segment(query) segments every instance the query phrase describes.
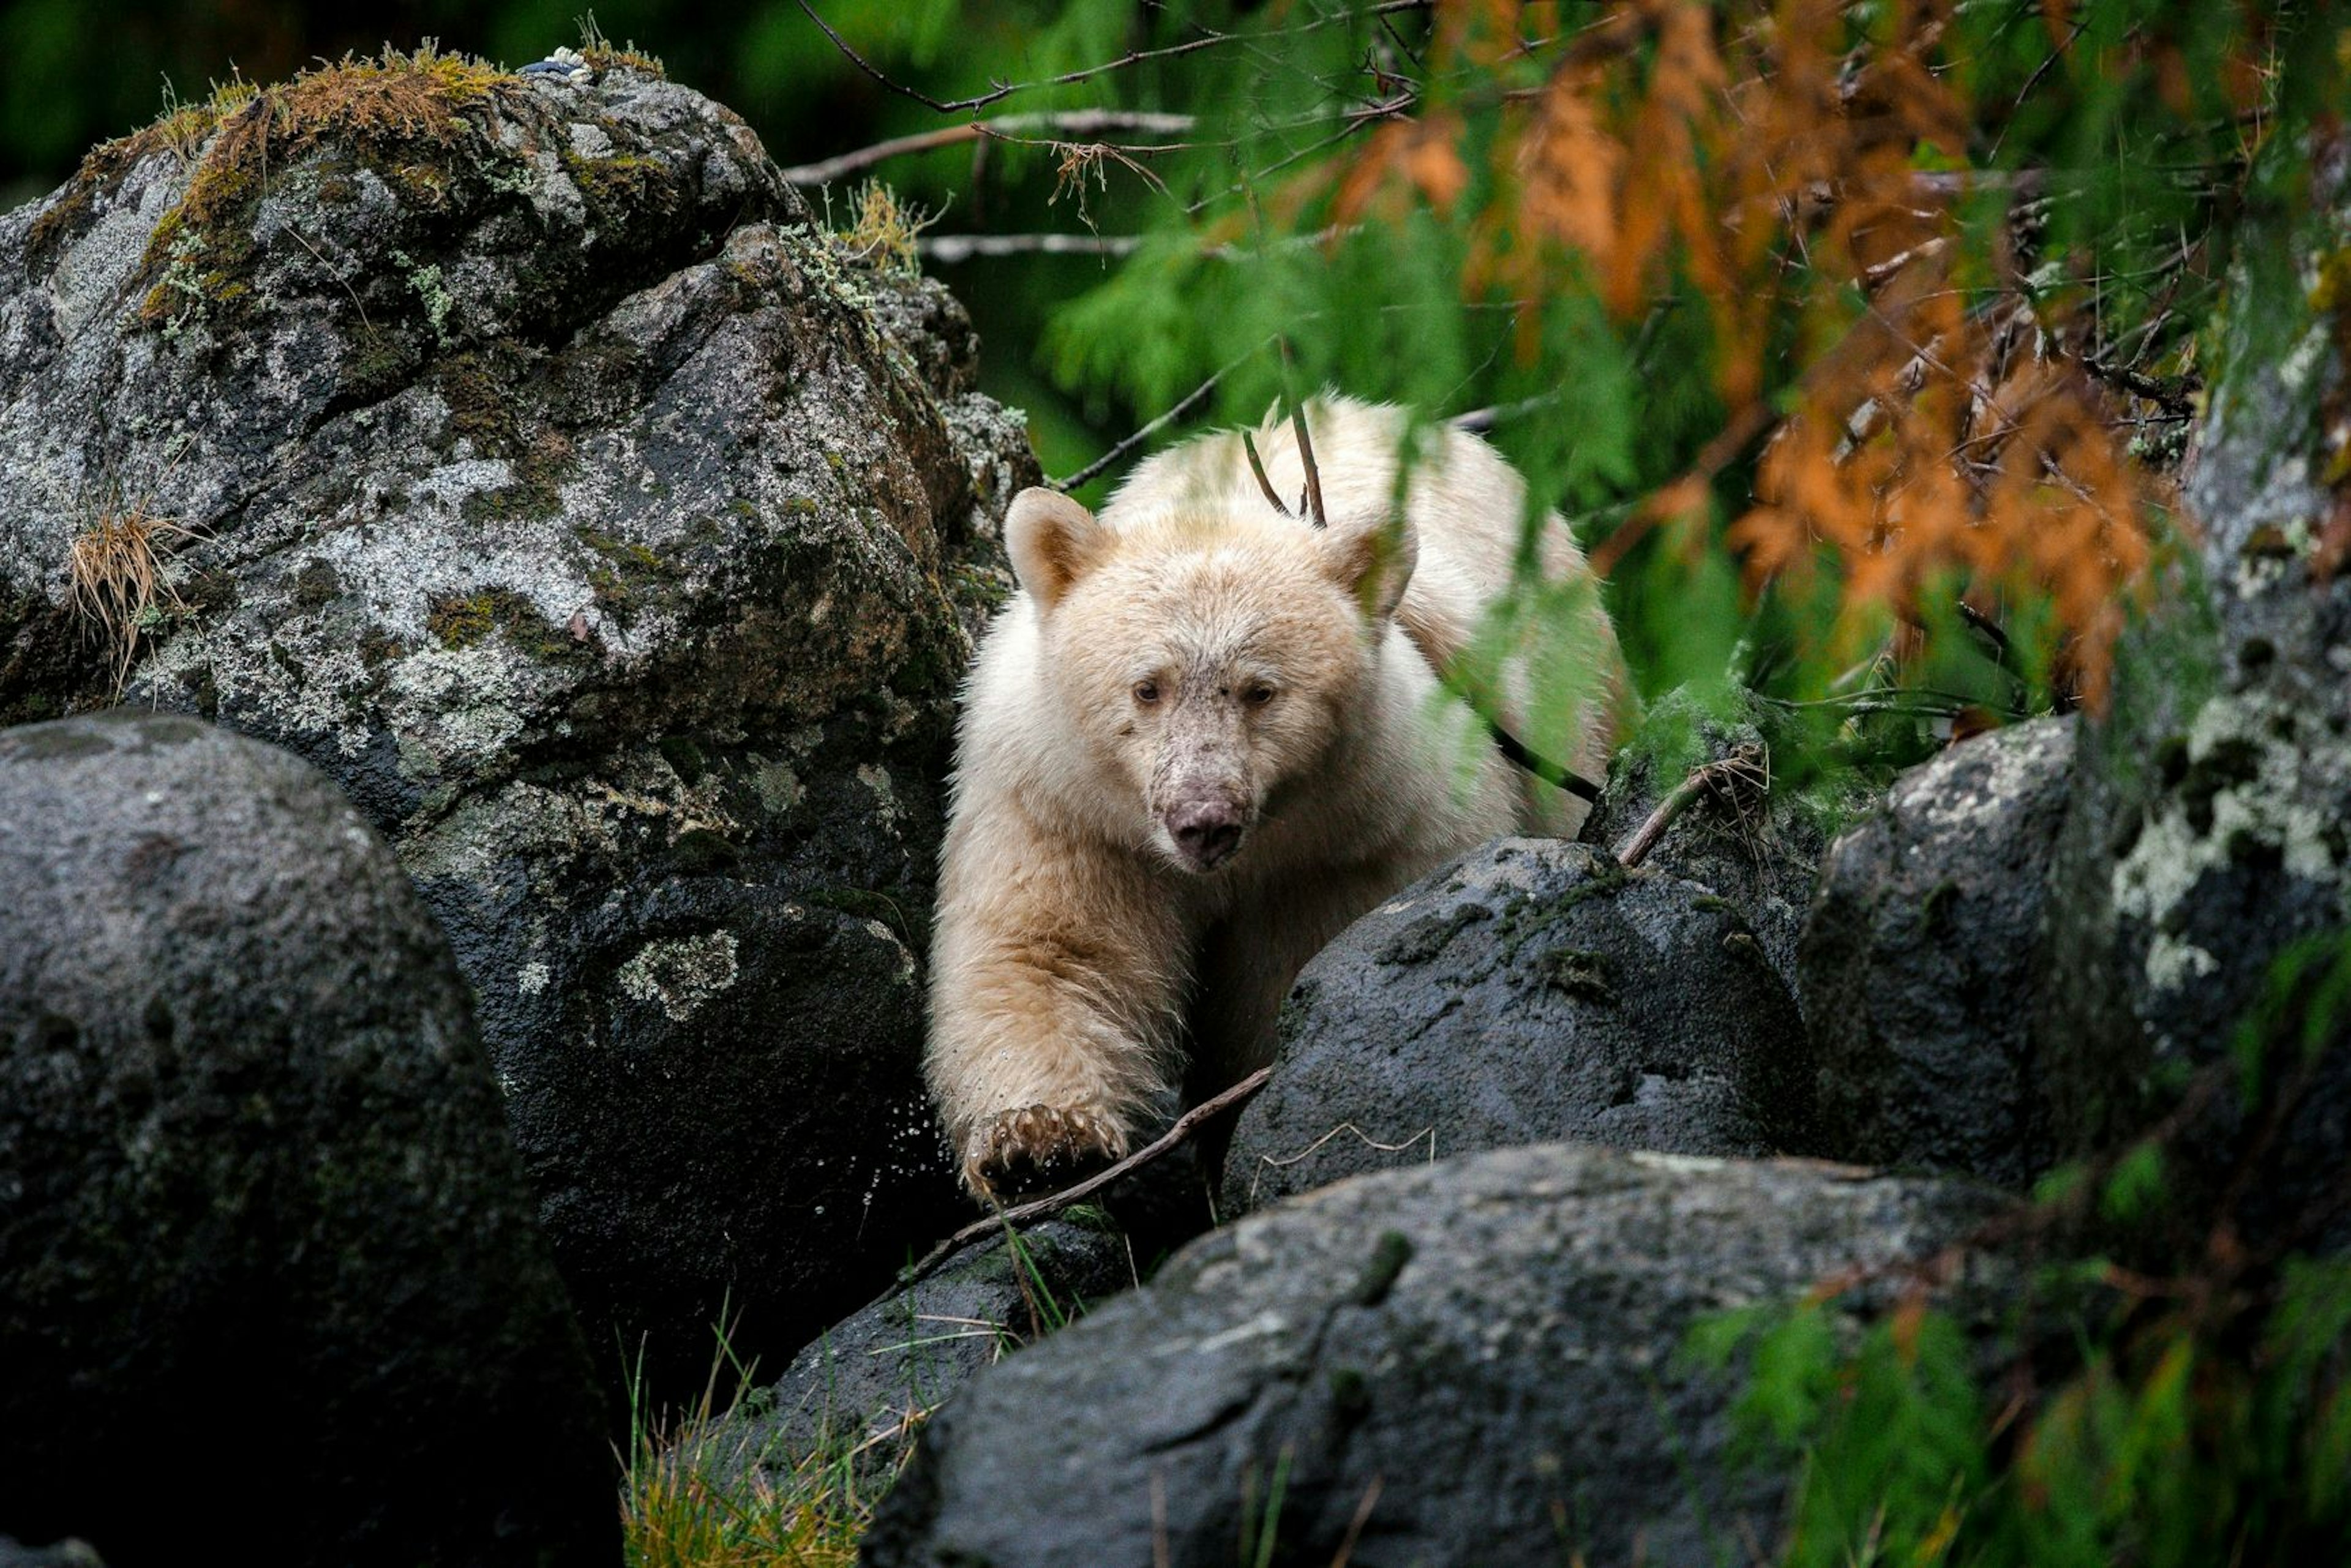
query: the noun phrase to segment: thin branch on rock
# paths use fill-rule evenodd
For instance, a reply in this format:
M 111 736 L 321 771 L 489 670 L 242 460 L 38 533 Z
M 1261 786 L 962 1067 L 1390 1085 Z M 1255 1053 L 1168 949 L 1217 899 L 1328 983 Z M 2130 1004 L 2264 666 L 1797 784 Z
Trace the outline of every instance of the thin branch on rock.
M 1061 112 L 1008 114 L 884 141 L 812 163 L 781 170 L 785 181 L 795 185 L 817 185 L 860 172 L 896 158 L 991 138 L 1015 138 L 1032 132 L 1060 133 L 1066 138 L 1097 139 L 1110 132 L 1134 132 L 1166 136 L 1187 134 L 1196 124 L 1193 115 L 1108 110 L 1090 110 Z M 1151 152 L 1172 150 L 1165 146 L 1126 147 L 1129 152 Z
M 1642 863 L 1675 821 L 1701 797 L 1717 795 L 1744 816 L 1750 800 L 1768 790 L 1770 780 L 1768 752 L 1760 745 L 1749 742 L 1735 748 L 1729 756 L 1695 768 L 1665 798 L 1615 855 L 1618 864 L 1629 870 Z
M 963 1228 L 937 1246 L 909 1270 L 901 1283 L 911 1285 L 928 1276 L 938 1265 L 966 1245 L 1019 1224 L 1049 1218 L 1087 1198 L 1120 1178 L 1156 1161 L 1186 1140 L 1204 1123 L 1249 1101 L 1270 1082 L 1271 1068 L 1259 1069 L 1227 1090 L 1185 1113 L 1165 1134 L 1141 1150 L 1064 1190 L 994 1214 Z

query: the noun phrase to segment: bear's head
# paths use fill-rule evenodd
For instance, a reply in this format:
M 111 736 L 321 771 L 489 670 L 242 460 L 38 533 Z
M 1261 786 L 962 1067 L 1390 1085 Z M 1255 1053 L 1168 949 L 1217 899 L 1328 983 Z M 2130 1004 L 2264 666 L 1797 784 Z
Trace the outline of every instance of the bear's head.
M 1012 564 L 1039 616 L 1045 681 L 1102 784 L 1133 804 L 1134 834 L 1186 872 L 1210 874 L 1232 861 L 1260 821 L 1283 810 L 1313 810 L 1314 792 L 1305 787 L 1362 705 L 1416 557 L 1410 529 L 1394 515 L 1339 520 L 1323 529 L 1271 512 L 1178 511 L 1113 529 L 1066 496 L 1034 487 L 1015 497 L 1004 525 Z

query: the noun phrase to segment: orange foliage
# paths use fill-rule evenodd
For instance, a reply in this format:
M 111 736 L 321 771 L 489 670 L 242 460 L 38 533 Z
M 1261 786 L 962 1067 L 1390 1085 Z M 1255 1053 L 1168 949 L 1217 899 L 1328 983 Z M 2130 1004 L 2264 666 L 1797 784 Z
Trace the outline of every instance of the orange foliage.
M 1838 0 L 1622 0 L 1579 26 L 1583 7 L 1440 0 L 1437 49 L 1457 65 L 1531 53 L 1522 37 L 1561 34 L 1539 84 L 1504 91 L 1488 203 L 1470 218 L 1470 292 L 1520 301 L 1522 349 L 1531 357 L 1541 303 L 1569 287 L 1588 286 L 1620 321 L 1635 321 L 1682 282 L 1709 317 L 1725 428 L 1690 475 L 1659 494 L 1594 555 L 1605 569 L 1647 528 L 1692 515 L 1723 469 L 1760 450 L 1754 489 L 1728 531 L 1753 588 L 1806 580 L 1824 563 L 1839 571 L 1841 641 L 1920 617 L 1929 584 L 1958 581 L 1979 612 L 2024 594 L 2052 605 L 2084 695 L 2101 697 L 2124 601 L 2147 567 L 2149 512 L 2166 500 L 2161 484 L 2126 453 L 2102 387 L 2057 348 L 2070 325 L 2045 302 L 2038 317 L 2010 278 L 1982 288 L 1959 287 L 1961 178 L 1922 176 L 1920 166 L 1959 167 L 1975 114 L 1941 48 L 1953 0 L 1894 0 L 1864 27 Z M 1416 198 L 1448 213 L 1472 182 L 1456 110 L 1384 125 L 1339 177 L 1332 217 L 1343 227 Z M 1798 323 L 1794 358 L 1774 361 L 1773 331 Z M 2053 13 L 2055 47 L 2072 32 Z

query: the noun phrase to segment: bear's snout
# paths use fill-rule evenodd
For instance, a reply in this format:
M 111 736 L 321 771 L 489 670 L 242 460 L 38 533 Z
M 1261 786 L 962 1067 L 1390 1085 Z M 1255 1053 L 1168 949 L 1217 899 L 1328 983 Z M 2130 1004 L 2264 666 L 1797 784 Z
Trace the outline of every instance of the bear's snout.
M 1243 834 L 1244 818 L 1239 805 L 1218 798 L 1184 801 L 1168 808 L 1162 820 L 1176 846 L 1180 860 L 1188 869 L 1200 873 L 1213 872 L 1238 850 Z

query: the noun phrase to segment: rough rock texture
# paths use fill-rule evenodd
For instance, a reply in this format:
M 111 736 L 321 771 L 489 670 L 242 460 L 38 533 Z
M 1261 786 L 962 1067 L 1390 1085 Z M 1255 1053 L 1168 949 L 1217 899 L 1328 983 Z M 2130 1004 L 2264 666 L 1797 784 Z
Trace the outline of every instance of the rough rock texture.
M 1699 766 L 1722 762 L 1742 748 L 1755 748 L 1772 781 L 1761 800 L 1742 795 L 1703 797 L 1675 819 L 1651 850 L 1646 862 L 1694 883 L 1729 903 L 1751 930 L 1765 956 L 1803 1010 L 1807 1002 L 1797 981 L 1797 953 L 1802 925 L 1829 843 L 1839 827 L 1871 806 L 1871 792 L 1843 774 L 1792 789 L 1772 762 L 1780 749 L 1800 757 L 1821 745 L 1781 710 L 1745 692 L 1718 693 L 1713 704 L 1685 687 L 1651 705 L 1639 727 L 1612 758 L 1609 779 L 1578 838 L 1606 853 L 1625 848 L 1657 806 Z
M 1722 898 L 1647 866 L 1627 875 L 1593 848 L 1553 841 L 1502 840 L 1473 852 L 1364 916 L 1307 966 L 1284 1009 L 1275 1076 L 1238 1117 L 1225 1166 L 1222 1208 L 1238 1214 L 1353 1174 L 1468 1152 L 1563 1138 L 1685 1154 L 1751 1155 L 1809 1150 L 1813 1069 L 1799 1015 L 1751 931 Z
M 1380 1489 L 1350 1562 L 1361 1564 L 1703 1563 L 1743 1559 L 1742 1541 L 1773 1539 L 1785 1477 L 1729 1462 L 1730 1381 L 1694 1371 L 1676 1354 L 1700 1313 L 1797 1294 L 1834 1270 L 1897 1259 L 1948 1243 L 1988 1212 L 1980 1189 L 1799 1164 L 1744 1164 L 1541 1145 L 1367 1176 L 1311 1194 L 1195 1242 L 1146 1287 L 982 1375 L 935 1418 L 863 1544 L 869 1568 L 939 1564 L 1225 1564 L 1280 1469 L 1279 1562 L 1330 1563 L 1374 1484 Z
M 2071 718 L 2043 718 L 1965 742 L 1897 779 L 1878 810 L 1835 842 L 1804 933 L 1800 960 L 1811 1035 L 1819 1056 L 1821 1153 L 1858 1163 L 1960 1172 L 2013 1186 L 2028 1184 L 2047 1166 L 2048 1143 L 2028 1023 L 2044 982 L 2042 927 L 2053 847 L 2068 805 L 2076 725 Z
M 583 1344 L 542 1239 L 450 950 L 383 844 L 331 784 L 290 756 L 182 717 L 116 715 L 20 727 L 0 736 L 0 1530 L 37 1542 L 77 1532 L 117 1566 L 186 1561 L 191 1541 L 235 1541 L 246 1561 L 288 1563 L 543 1563 L 617 1560 L 611 1456 Z
M 2351 538 L 2351 385 L 2343 346 L 2351 337 L 2351 155 L 2339 139 L 2307 147 L 2273 142 L 2256 175 L 2231 284 L 2220 366 L 2185 497 L 2200 527 L 2207 614 L 2178 613 L 2138 637 L 2116 679 L 2114 712 L 2085 734 L 2048 917 L 2052 971 L 2067 981 L 2047 988 L 2035 1029 L 2049 1089 L 2051 1129 L 2062 1155 L 2126 1138 L 2176 1100 L 2183 1079 L 2227 1064 L 2232 1035 L 2262 995 L 2276 959 L 2301 940 L 2341 928 L 2351 917 L 2351 584 L 2339 564 Z M 2296 1224 L 2303 1207 L 2351 1161 L 2351 1053 L 2338 1050 L 2251 1188 L 2253 1227 Z M 2238 1096 L 2228 1092 L 2181 1170 L 2226 1174 L 2242 1145 L 2228 1124 Z M 2351 1226 L 2338 1209 L 2332 1239 L 2351 1244 Z
M 111 648 L 68 609 L 69 547 L 134 509 L 194 531 L 157 541 L 171 594 L 146 613 L 127 695 L 280 742 L 330 773 L 388 838 L 455 946 L 553 1242 L 599 1344 L 667 1329 L 697 1376 L 727 1293 L 752 1344 L 795 1343 L 882 1284 L 905 1243 L 955 1212 L 919 1085 L 921 958 L 966 625 L 1004 588 L 994 519 L 1035 469 L 1017 418 L 975 394 L 972 332 L 943 289 L 862 264 L 822 233 L 737 117 L 691 91 L 615 64 L 585 88 L 435 57 L 321 71 L 215 120 L 207 110 L 94 153 L 74 183 L 0 223 L 0 716 L 33 717 L 108 699 Z
M 1109 1226 L 1055 1219 L 1022 1231 L 1025 1267 L 998 1238 L 974 1243 L 917 1283 L 896 1287 L 805 1346 L 776 1383 L 754 1393 L 711 1440 L 715 1448 L 778 1472 L 778 1484 L 812 1456 L 852 1455 L 862 1481 L 878 1493 L 911 1443 L 913 1426 L 982 1370 L 1134 1283 L 1135 1262 L 1119 1231 Z
M 102 1558 L 85 1542 L 70 1537 L 44 1547 L 28 1546 L 0 1533 L 0 1568 L 106 1568 Z

